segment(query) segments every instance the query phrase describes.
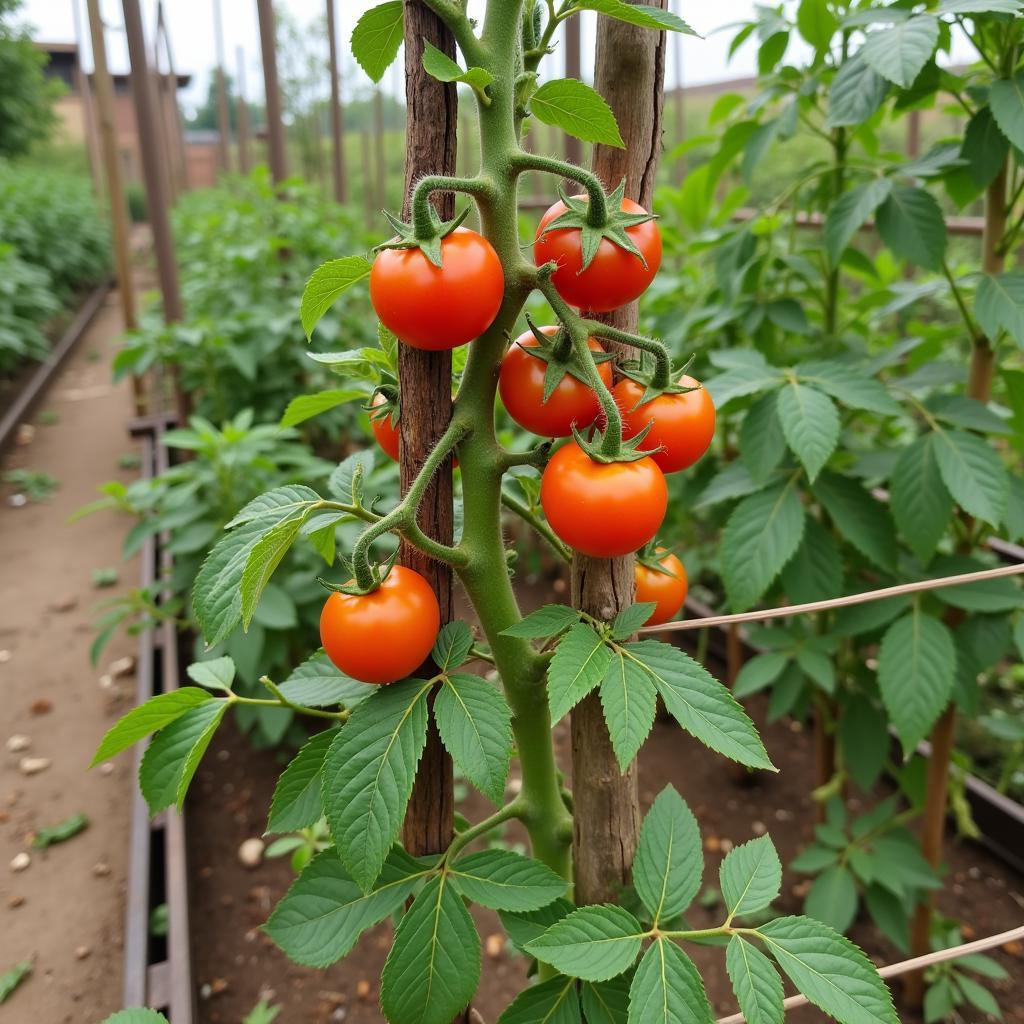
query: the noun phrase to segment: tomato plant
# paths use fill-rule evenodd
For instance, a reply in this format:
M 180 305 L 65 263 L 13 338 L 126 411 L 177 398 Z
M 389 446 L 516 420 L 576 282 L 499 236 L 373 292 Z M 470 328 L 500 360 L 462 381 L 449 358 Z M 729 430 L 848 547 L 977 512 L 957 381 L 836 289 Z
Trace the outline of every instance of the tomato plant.
M 677 555 L 659 547 L 649 554 L 644 553 L 638 558 L 636 568 L 636 599 L 638 604 L 654 602 L 655 607 L 644 625 L 650 626 L 663 624 L 675 618 L 683 607 L 688 591 L 688 582 L 685 568 Z
M 395 401 L 391 399 L 382 391 L 377 391 L 371 401 L 370 414 L 371 427 L 375 437 L 382 450 L 394 461 L 398 462 L 400 454 L 400 433 L 398 425 L 399 412 Z

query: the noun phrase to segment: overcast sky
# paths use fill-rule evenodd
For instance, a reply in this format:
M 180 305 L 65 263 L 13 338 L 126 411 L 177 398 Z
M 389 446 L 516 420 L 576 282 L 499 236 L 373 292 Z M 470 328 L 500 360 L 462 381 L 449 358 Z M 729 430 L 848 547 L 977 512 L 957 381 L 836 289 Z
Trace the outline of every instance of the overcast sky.
M 750 75 L 755 69 L 755 43 L 748 43 L 728 62 L 727 47 L 733 32 L 715 30 L 753 15 L 754 0 L 672 0 L 672 5 L 705 39 L 682 38 L 682 80 L 689 85 Z M 193 84 L 182 97 L 186 106 L 194 106 L 206 93 L 209 69 L 216 63 L 211 0 L 165 0 L 165 9 L 177 70 L 193 74 Z M 228 71 L 234 75 L 236 47 L 241 46 L 245 53 L 247 85 L 251 98 L 258 99 L 263 94 L 255 0 L 222 0 Z M 85 0 L 23 0 L 22 17 L 35 28 L 36 38 L 50 42 L 75 40 L 75 11 L 85 27 Z M 120 0 L 99 0 L 108 31 L 108 51 L 113 71 L 127 69 Z M 348 37 L 360 14 L 380 0 L 336 0 L 341 52 L 348 53 Z M 323 17 L 326 0 L 285 0 L 281 4 L 302 24 L 310 24 Z M 584 69 L 592 66 L 596 14 L 583 13 Z M 681 80 L 673 48 L 669 48 L 666 82 L 671 86 Z M 155 22 L 156 0 L 139 0 L 150 32 Z M 547 75 L 561 74 L 561 52 L 548 59 Z M 382 85 L 393 92 L 397 85 L 397 74 L 393 68 Z M 366 85 L 365 74 L 352 66 L 352 85 Z M 966 45 L 954 47 L 954 60 L 970 59 Z M 470 13 L 479 13 L 485 0 L 470 0 Z M 87 41 L 83 45 L 84 63 L 91 68 L 90 48 Z

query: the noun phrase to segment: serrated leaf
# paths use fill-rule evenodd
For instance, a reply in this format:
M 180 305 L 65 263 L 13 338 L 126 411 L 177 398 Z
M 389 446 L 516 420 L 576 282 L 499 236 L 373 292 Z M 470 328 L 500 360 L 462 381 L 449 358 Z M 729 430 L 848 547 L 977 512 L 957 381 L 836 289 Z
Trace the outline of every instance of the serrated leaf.
M 966 160 L 970 177 L 977 189 L 985 189 L 990 185 L 1004 164 L 1009 152 L 1009 142 L 997 124 L 989 107 L 986 106 L 977 111 L 968 122 L 961 151 L 961 157 Z
M 247 630 L 262 595 L 274 572 L 291 547 L 303 523 L 303 518 L 290 518 L 265 531 L 251 550 L 243 570 L 240 584 L 242 628 Z
M 442 626 L 431 653 L 432 660 L 440 672 L 447 672 L 459 667 L 466 661 L 473 645 L 473 634 L 467 623 L 460 621 L 455 621 Z
M 991 84 L 989 91 L 989 106 L 993 116 L 1001 131 L 1011 144 L 1018 149 L 1024 148 L 1024 71 L 1018 71 L 1011 79 L 998 79 Z
M 783 971 L 813 1004 L 846 1024 L 899 1024 L 889 992 L 875 968 L 860 949 L 825 925 L 807 918 L 785 917 L 769 922 L 758 930 Z
M 335 729 L 327 729 L 312 737 L 298 752 L 280 776 L 273 795 L 267 828 L 268 833 L 294 832 L 314 825 L 323 815 L 321 788 L 321 775 L 327 752 L 336 735 Z
M 569 884 L 541 862 L 507 850 L 489 849 L 460 858 L 450 869 L 449 874 L 457 889 L 469 900 L 491 909 L 522 913 L 542 908 L 565 894 Z
M 406 913 L 398 927 L 381 976 L 381 1007 L 387 1019 L 405 1024 L 448 1024 L 469 1002 L 479 983 L 481 962 L 479 937 L 472 919 L 462 900 L 442 875 L 430 880 Z
M 530 109 L 534 116 L 544 123 L 561 129 L 567 133 L 584 141 L 604 144 L 619 148 L 625 148 L 614 114 L 603 97 L 588 85 L 575 79 L 561 79 L 546 82 L 531 96 Z
M 891 569 L 896 559 L 896 547 L 893 524 L 887 509 L 856 481 L 834 473 L 824 473 L 815 482 L 813 491 L 842 535 L 859 551 L 882 569 Z
M 948 605 L 968 611 L 991 614 L 1003 612 L 1012 612 L 1024 607 L 1024 596 L 1015 578 L 999 577 L 942 588 L 933 593 Z M 992 567 L 977 559 L 961 555 L 952 555 L 937 560 L 933 568 L 937 577 L 952 576 L 981 571 Z
M 882 31 L 877 31 L 869 34 L 860 52 L 866 62 L 881 76 L 903 89 L 909 89 L 935 51 L 939 41 L 940 27 L 938 19 L 930 14 L 922 14 L 897 23 Z
M 497 1019 L 497 1024 L 580 1024 L 581 1020 L 579 1000 L 574 979 L 559 976 L 528 988 L 521 992 Z
M 899 405 L 891 396 L 885 384 L 866 374 L 864 370 L 840 361 L 810 361 L 801 363 L 795 368 L 801 381 L 807 381 L 851 408 L 868 410 L 883 415 L 897 415 L 901 411 Z
M 148 1008 L 130 1008 L 115 1013 L 104 1020 L 102 1024 L 168 1024 L 167 1018 L 163 1014 Z
M 316 324 L 344 292 L 369 276 L 372 266 L 363 256 L 352 256 L 326 262 L 316 269 L 307 282 L 303 292 L 300 307 L 300 317 L 307 339 L 311 339 Z M 396 8 L 401 18 L 401 2 L 384 4 L 380 6 Z M 360 19 L 360 24 L 376 10 L 381 8 L 374 8 Z M 399 22 L 399 42 L 401 39 L 401 27 Z
M 715 404 L 717 410 L 733 399 L 759 393 L 777 387 L 784 379 L 781 370 L 767 365 L 753 364 L 745 366 L 736 366 L 704 383 Z
M 945 256 L 947 234 L 944 216 L 934 196 L 923 188 L 896 184 L 877 211 L 876 222 L 879 233 L 885 243 L 897 256 L 925 269 L 940 270 Z
M 639 663 L 650 676 L 669 712 L 685 730 L 708 747 L 738 762 L 756 768 L 775 770 L 753 724 L 726 688 L 690 657 L 674 646 L 657 641 L 640 641 L 626 645 L 625 652 Z
M 987 13 L 1000 13 L 1017 14 L 1024 11 L 1024 5 L 1018 0 L 941 0 L 936 10 L 936 14 L 964 14 Z
M 305 707 L 319 708 L 339 705 L 349 710 L 375 692 L 372 686 L 350 678 L 334 666 L 323 651 L 318 651 L 295 669 L 279 689 L 288 700 Z
M 581 1002 L 587 1024 L 628 1024 L 629 991 L 632 977 L 629 972 L 617 978 L 598 983 L 586 982 L 581 984 Z
M 621 974 L 633 964 L 640 950 L 644 929 L 629 911 L 614 905 L 607 904 L 583 907 L 574 911 L 525 946 L 525 950 L 539 960 L 570 976 L 592 981 L 604 981 Z
M 825 869 L 814 881 L 805 901 L 804 908 L 806 914 L 842 933 L 847 930 L 855 918 L 859 900 L 855 879 L 847 868 L 837 863 Z
M 955 645 L 949 628 L 915 604 L 910 613 L 893 623 L 883 637 L 878 656 L 878 683 L 889 718 L 899 735 L 905 751 L 911 753 L 938 718 L 952 697 L 956 660 Z
M 265 492 L 248 502 L 230 521 L 225 528 L 230 530 L 245 523 L 260 520 L 268 520 L 272 523 L 300 515 L 312 505 L 320 501 L 320 495 L 312 489 L 303 485 L 290 484 Z
M 32 971 L 33 965 L 31 960 L 26 960 L 16 964 L 15 966 L 0 974 L 0 1004 L 6 1001 L 10 996 L 29 975 Z
M 612 657 L 601 683 L 599 693 L 605 720 L 616 759 L 622 772 L 626 771 L 650 733 L 656 716 L 657 692 L 649 674 L 635 661 L 617 653 Z
M 297 425 L 341 405 L 356 401 L 364 401 L 367 397 L 367 391 L 359 389 L 334 389 L 321 391 L 315 394 L 298 396 L 290 401 L 278 425 L 283 429 Z
M 795 555 L 785 567 L 782 574 L 782 584 L 788 598 L 793 602 L 800 603 L 829 599 L 840 595 L 843 591 L 843 566 L 839 547 L 834 537 L 812 515 L 806 521 L 803 540 Z
M 797 495 L 795 481 L 791 479 L 744 498 L 731 513 L 724 530 L 720 553 L 723 578 L 731 606 L 738 611 L 748 609 L 762 596 L 798 548 L 803 534 L 805 510 Z
M 925 564 L 929 562 L 948 527 L 953 509 L 953 499 L 942 479 L 935 453 L 935 437 L 930 434 L 918 438 L 900 453 L 889 480 L 891 510 L 900 533 L 920 560 Z
M 739 440 L 740 454 L 743 463 L 753 480 L 763 485 L 786 453 L 786 442 L 777 412 L 777 393 L 773 391 L 760 396 L 749 409 L 740 426 Z
M 1024 272 L 1014 271 L 995 275 L 987 274 L 982 277 L 976 292 L 974 306 L 975 314 L 979 324 L 989 338 L 995 340 L 1004 329 L 1019 346 L 1024 348 Z
M 532 941 L 543 934 L 556 923 L 563 919 L 575 909 L 567 899 L 557 899 L 550 904 L 536 911 L 520 913 L 499 912 L 499 917 L 512 945 L 521 951 Z
M 654 30 L 669 30 L 692 36 L 699 36 L 696 32 L 680 18 L 672 12 L 655 6 L 629 3 L 618 0 L 576 0 L 574 10 L 592 10 L 623 22 Z
M 367 11 L 359 18 L 351 37 L 351 53 L 372 81 L 378 82 L 396 57 L 403 40 L 404 30 L 403 3 L 399 0 L 391 0 Z
M 841 65 L 832 83 L 829 93 L 829 108 L 826 126 L 830 129 L 841 127 L 857 127 L 864 123 L 880 108 L 890 89 L 888 82 L 865 61 L 861 53 L 857 53 Z
M 148 747 L 143 757 L 139 774 L 140 787 L 152 815 L 174 804 L 181 810 L 188 787 L 201 759 L 229 705 L 228 700 L 215 700 L 198 703 L 160 731 Z
M 580 611 L 562 605 L 547 605 L 524 617 L 521 621 L 503 630 L 501 635 L 531 639 L 545 639 L 556 635 L 580 620 Z
M 644 602 L 629 606 L 617 614 L 612 625 L 612 640 L 626 640 L 645 624 L 656 608 L 656 602 Z
M 328 482 L 328 490 L 334 497 L 347 504 L 352 503 L 353 499 L 353 486 L 358 472 L 361 480 L 365 481 L 372 471 L 374 463 L 374 456 L 372 451 L 359 451 L 348 457 L 339 464 L 332 473 Z
M 1000 416 L 983 402 L 960 394 L 935 394 L 926 399 L 925 406 L 936 418 L 953 425 L 980 432 L 1011 435 L 1014 429 Z
M 732 850 L 723 861 L 720 870 L 720 888 L 730 916 L 747 914 L 767 908 L 779 895 L 782 878 L 782 870 L 778 855 L 769 836 L 765 835 L 751 840 Z
M 425 39 L 422 63 L 426 72 L 439 81 L 447 83 L 452 82 L 459 82 L 467 84 L 477 91 L 483 91 L 493 80 L 491 74 L 481 67 L 472 67 L 464 70 L 451 58 Z
M 235 675 L 235 665 L 233 659 L 227 656 L 193 663 L 186 667 L 186 672 L 190 679 L 198 685 L 206 688 L 224 692 L 230 691 Z
M 207 691 L 194 687 L 183 687 L 154 697 L 127 713 L 106 733 L 90 764 L 90 768 L 109 759 L 132 746 L 136 742 L 169 725 L 198 705 L 214 699 Z
M 791 660 L 789 653 L 784 651 L 772 651 L 757 655 L 745 662 L 738 673 L 732 688 L 732 694 L 738 700 L 749 696 L 771 685 L 780 675 Z
M 835 32 L 838 28 L 838 21 L 829 9 L 827 0 L 801 0 L 796 17 L 797 26 L 801 36 L 819 53 L 827 49 Z
M 703 868 L 703 852 L 698 824 L 690 809 L 672 786 L 667 786 L 657 797 L 644 818 L 633 865 L 633 882 L 639 896 L 656 924 L 674 918 L 685 911 L 699 891 Z
M 329 826 L 343 863 L 363 890 L 368 891 L 376 879 L 401 826 L 427 733 L 427 695 L 431 686 L 414 678 L 379 688 L 353 711 L 351 719 L 339 732 L 329 750 L 325 761 L 323 799 Z
M 32 847 L 39 849 L 45 849 L 53 845 L 67 841 L 86 829 L 90 823 L 88 817 L 83 813 L 76 813 L 53 825 L 42 827 L 36 830 L 32 840 Z
M 733 935 L 730 939 L 726 951 L 726 968 L 741 1011 L 747 1024 L 784 1024 L 784 991 L 782 982 L 777 971 L 771 962 L 761 951 L 738 935 Z
M 814 388 L 792 381 L 778 393 L 777 409 L 782 429 L 790 448 L 804 466 L 809 478 L 813 481 L 830 457 L 838 442 L 840 425 L 838 413 L 832 400 L 826 395 Z
M 631 984 L 628 1024 L 711 1024 L 713 1016 L 699 972 L 687 955 L 671 941 L 659 937 L 649 948 L 642 959 Z
M 461 771 L 472 784 L 497 805 L 502 804 L 512 747 L 511 712 L 503 694 L 481 677 L 468 674 L 452 674 L 446 678 L 435 699 L 434 716 L 442 742 Z
M 997 527 L 1005 515 L 1008 498 L 1008 474 L 1000 457 L 988 443 L 975 435 L 955 430 L 939 430 L 934 433 L 934 452 L 942 479 L 953 498 L 967 513 Z
M 400 908 L 415 889 L 424 872 L 398 848 L 389 857 L 371 892 L 365 894 L 352 879 L 333 850 L 320 853 L 307 865 L 275 908 L 263 930 L 295 962 L 309 967 L 324 968 L 344 957 L 353 947 L 362 932 L 383 920 Z
M 552 723 L 558 722 L 581 700 L 600 684 L 611 661 L 612 652 L 595 630 L 587 623 L 576 623 L 560 641 L 548 667 L 547 681 Z
M 892 179 L 879 177 L 845 192 L 831 205 L 827 213 L 823 231 L 826 252 L 833 267 L 838 266 L 844 252 L 856 233 L 888 197 L 892 189 Z

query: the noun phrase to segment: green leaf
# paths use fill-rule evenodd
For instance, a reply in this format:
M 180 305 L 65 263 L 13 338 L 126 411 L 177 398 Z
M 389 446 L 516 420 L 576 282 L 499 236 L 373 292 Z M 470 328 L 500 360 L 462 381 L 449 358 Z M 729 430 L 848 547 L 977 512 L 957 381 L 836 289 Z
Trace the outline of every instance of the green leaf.
M 746 610 L 761 598 L 799 546 L 804 528 L 805 510 L 797 495 L 795 480 L 791 479 L 744 498 L 735 508 L 725 526 L 720 552 L 723 578 L 731 606 L 738 611 Z
M 829 599 L 840 595 L 843 591 L 843 573 L 842 558 L 836 539 L 812 515 L 806 521 L 803 540 L 797 552 L 783 570 L 782 583 L 788 598 L 792 601 L 798 603 Z
M 929 562 L 948 527 L 953 510 L 953 499 L 942 480 L 935 452 L 935 436 L 930 434 L 918 438 L 901 452 L 890 477 L 890 506 L 898 529 L 918 558 L 925 564 Z
M 759 933 L 784 972 L 812 1003 L 845 1024 L 899 1024 L 889 992 L 873 965 L 858 947 L 823 924 L 806 918 L 786 917 L 771 921 L 759 929 Z
M 892 569 L 896 558 L 896 545 L 893 526 L 888 510 L 855 480 L 836 474 L 824 473 L 815 482 L 813 491 L 843 536 L 859 551 L 882 569 Z
M 542 935 L 557 922 L 563 919 L 575 909 L 567 899 L 558 899 L 539 910 L 525 913 L 499 912 L 499 916 L 511 943 L 521 951 L 532 941 Z
M 786 454 L 786 443 L 777 411 L 777 392 L 769 392 L 760 396 L 749 409 L 740 426 L 739 440 L 740 454 L 743 463 L 753 480 L 762 486 Z
M 154 1010 L 146 1008 L 132 1008 L 116 1012 L 105 1019 L 102 1024 L 168 1024 L 167 1019 L 164 1015 Z
M 1024 71 L 1019 71 L 1010 79 L 999 79 L 992 83 L 989 92 L 989 106 L 999 128 L 1012 145 L 1018 149 L 1024 148 Z
M 1024 607 L 1021 590 L 1015 578 L 996 578 L 942 588 L 934 592 L 944 603 L 968 611 L 983 613 L 1011 612 Z M 955 555 L 938 559 L 933 569 L 937 577 L 950 576 L 981 571 L 992 567 L 979 560 L 966 556 Z
M 967 169 L 974 184 L 979 189 L 985 189 L 992 183 L 1005 161 L 1009 152 L 1009 142 L 998 126 L 989 107 L 985 106 L 972 116 L 966 128 L 961 153 L 962 158 L 967 161 Z
M 363 891 L 369 891 L 380 871 L 401 826 L 427 733 L 427 694 L 431 686 L 413 678 L 381 687 L 355 709 L 348 723 L 340 730 L 328 752 L 324 769 L 324 809 L 342 860 Z
M 852 923 L 856 915 L 858 904 L 858 894 L 855 880 L 849 870 L 841 865 L 836 864 L 828 867 L 816 878 L 809 891 L 804 906 L 805 913 L 842 933 L 846 931 Z
M 628 1024 L 629 992 L 632 976 L 628 973 L 608 981 L 597 983 L 586 982 L 581 985 L 581 1000 L 587 1024 Z
M 759 393 L 779 386 L 785 380 L 781 371 L 775 367 L 759 364 L 753 364 L 748 366 L 736 366 L 706 382 L 705 386 L 713 399 L 716 409 L 720 409 L 727 403 L 737 398 Z
M 640 950 L 644 929 L 629 911 L 615 905 L 607 904 L 582 907 L 574 911 L 525 946 L 525 951 L 564 974 L 590 981 L 604 981 L 621 974 L 633 964 Z
M 738 935 L 733 935 L 730 939 L 726 951 L 726 968 L 741 1010 L 748 1024 L 783 1024 L 784 1018 L 783 1000 L 784 996 L 783 984 L 773 964 L 761 951 Z
M 1019 0 L 941 0 L 936 10 L 936 14 L 958 14 L 997 13 L 1018 14 L 1024 11 L 1024 4 Z
M 275 788 L 266 831 L 270 833 L 294 832 L 313 826 L 323 815 L 321 788 L 321 775 L 327 752 L 336 735 L 336 730 L 327 729 L 312 737 L 298 752 L 281 775 Z
M 564 895 L 568 887 L 567 882 L 542 863 L 507 850 L 490 849 L 469 855 L 455 862 L 448 872 L 458 890 L 469 900 L 492 909 L 521 913 L 541 909 Z
M 81 812 L 70 816 L 55 825 L 43 827 L 36 831 L 32 840 L 32 847 L 39 849 L 45 849 L 52 845 L 58 844 L 66 841 L 85 830 L 89 825 L 89 818 Z
M 595 630 L 587 623 L 576 623 L 559 642 L 548 668 L 547 679 L 552 722 L 557 722 L 563 717 L 582 699 L 601 683 L 611 661 L 612 652 Z
M 235 665 L 233 659 L 227 656 L 193 663 L 186 668 L 186 673 L 192 681 L 205 688 L 229 693 L 235 676 Z
M 574 10 L 592 10 L 623 22 L 654 30 L 669 30 L 692 36 L 699 36 L 696 32 L 680 18 L 671 12 L 654 6 L 628 3 L 623 0 L 576 0 Z
M 347 873 L 335 851 L 329 850 L 319 854 L 307 865 L 274 910 L 263 929 L 294 962 L 310 967 L 324 968 L 344 957 L 352 949 L 362 932 L 383 920 L 400 908 L 415 889 L 424 872 L 399 847 L 389 857 L 371 892 L 365 894 Z
M 745 662 L 738 673 L 732 689 L 733 696 L 738 700 L 749 696 L 765 688 L 774 682 L 790 662 L 790 653 L 781 651 L 774 651 L 757 655 Z
M 778 393 L 778 413 L 782 429 L 790 448 L 804 466 L 811 481 L 816 477 L 835 449 L 838 442 L 840 425 L 838 413 L 832 400 L 816 389 L 792 381 Z
M 775 770 L 753 724 L 726 688 L 690 657 L 674 646 L 653 640 L 628 644 L 623 650 L 647 671 L 663 699 L 668 710 L 683 728 L 708 747 L 738 762 L 756 768 Z
M 579 1000 L 574 979 L 559 976 L 528 988 L 521 992 L 497 1019 L 497 1024 L 581 1024 Z
M 274 572 L 287 553 L 298 534 L 303 522 L 303 518 L 292 518 L 279 523 L 265 532 L 250 551 L 241 577 L 241 609 L 243 629 L 247 630 L 265 588 Z
M 888 197 L 877 210 L 876 223 L 882 239 L 895 255 L 925 269 L 940 270 L 945 256 L 947 236 L 944 216 L 934 196 L 923 188 L 897 184 L 893 188 Z
M 866 183 L 843 193 L 831 206 L 827 213 L 823 231 L 826 252 L 833 267 L 838 266 L 844 252 L 856 233 L 891 194 L 893 182 L 888 178 L 875 178 Z
M 911 611 L 888 628 L 882 640 L 878 658 L 878 682 L 885 707 L 907 753 L 912 752 L 938 718 L 952 697 L 956 660 L 954 641 L 950 630 L 936 618 L 921 611 L 916 603 Z
M 885 714 L 866 698 L 854 698 L 843 706 L 838 725 L 840 744 L 849 773 L 854 782 L 865 792 L 870 791 L 881 773 L 889 756 L 891 743 Z
M 975 313 L 979 324 L 989 338 L 996 340 L 1003 329 L 1011 336 L 1018 346 L 1024 348 L 1024 272 L 1014 271 L 995 275 L 987 274 L 982 277 L 975 294 Z
M 512 747 L 511 712 L 503 694 L 483 678 L 469 674 L 453 674 L 446 677 L 434 703 L 434 716 L 441 739 L 456 764 L 469 781 L 495 804 L 500 806 L 504 793 Z
M 838 21 L 829 8 L 827 0 L 801 0 L 796 17 L 797 28 L 801 36 L 819 53 L 828 49 L 833 35 L 838 29 Z
M 323 651 L 318 651 L 295 669 L 280 687 L 281 692 L 288 700 L 305 707 L 318 708 L 336 706 L 350 709 L 375 692 L 372 686 L 350 678 L 335 667 Z
M 127 713 L 106 733 L 91 762 L 90 767 L 107 760 L 130 747 L 139 740 L 169 725 L 197 706 L 214 699 L 207 691 L 194 687 L 183 687 L 154 697 Z
M 929 411 L 937 418 L 947 423 L 976 431 L 1000 434 L 1010 434 L 1014 431 L 1011 425 L 983 402 L 961 394 L 934 394 L 928 398 L 925 404 Z
M 264 530 L 278 522 L 304 514 L 311 506 L 321 500 L 317 492 L 303 485 L 290 484 L 261 494 L 247 503 L 230 521 L 225 528 L 229 530 L 249 522 L 262 521 Z
M 600 685 L 600 698 L 613 749 L 622 772 L 626 771 L 650 733 L 656 716 L 657 691 L 648 673 L 633 660 L 617 653 L 612 656 Z
M 281 418 L 279 425 L 282 429 L 297 425 L 341 405 L 356 401 L 363 401 L 368 397 L 366 390 L 356 389 L 343 390 L 334 389 L 319 392 L 315 394 L 299 396 L 291 400 Z
M 351 36 L 352 55 L 372 80 L 378 82 L 396 57 L 403 40 L 404 32 L 403 5 L 401 0 L 392 0 L 370 9 L 361 16 Z
M 161 730 L 148 747 L 142 759 L 139 776 L 140 787 L 152 815 L 176 803 L 179 811 L 183 805 L 188 787 L 201 759 L 229 705 L 228 700 L 209 700 L 197 704 Z
M 15 990 L 29 975 L 32 971 L 33 965 L 31 960 L 24 960 L 0 975 L 0 1004 L 6 1001 Z
M 561 605 L 546 605 L 528 615 L 518 622 L 502 631 L 501 635 L 531 639 L 545 639 L 556 635 L 580 620 L 580 611 Z
M 627 639 L 637 632 L 647 621 L 656 608 L 656 602 L 644 602 L 638 604 L 634 604 L 624 609 L 617 614 L 612 625 L 611 635 L 613 640 L 622 640 Z
M 480 976 L 480 942 L 474 923 L 462 900 L 443 875 L 431 879 L 416 898 L 399 925 L 382 973 L 381 1007 L 387 1019 L 405 1024 L 448 1024 L 468 1003 L 476 990 Z
M 561 129 L 567 133 L 584 141 L 604 144 L 619 148 L 624 146 L 614 114 L 604 99 L 591 87 L 575 79 L 561 79 L 545 82 L 533 95 L 530 101 L 531 112 L 542 122 Z
M 720 888 L 730 916 L 740 916 L 767 908 L 779 895 L 782 879 L 782 870 L 778 855 L 769 836 L 765 835 L 749 841 L 733 849 L 724 859 L 720 868 Z
M 976 435 L 954 430 L 935 431 L 935 454 L 942 479 L 954 499 L 968 513 L 997 527 L 1005 515 L 1008 499 L 1008 476 L 1002 460 L 990 445 Z
M 462 665 L 467 659 L 473 644 L 473 634 L 467 623 L 460 621 L 453 621 L 442 626 L 431 653 L 432 660 L 441 672 L 448 672 Z
M 493 81 L 491 74 L 481 67 L 471 67 L 464 71 L 456 62 L 428 41 L 424 39 L 424 49 L 422 57 L 422 64 L 427 73 L 439 81 L 447 83 L 452 82 L 465 83 L 475 90 L 482 91 Z
M 342 502 L 348 504 L 353 503 L 353 489 L 356 483 L 357 476 L 363 483 L 372 471 L 374 464 L 374 456 L 372 451 L 359 451 L 348 457 L 339 464 L 332 473 L 328 482 L 328 489 L 331 494 Z
M 307 339 L 311 339 L 314 328 L 326 312 L 344 292 L 369 276 L 373 265 L 362 256 L 352 256 L 326 262 L 314 271 L 305 286 L 300 305 L 300 318 Z M 401 2 L 385 3 L 363 15 L 353 35 L 353 46 L 361 25 L 376 12 L 389 8 L 398 12 L 398 42 L 401 42 Z M 381 70 L 381 74 L 397 52 L 397 47 Z
M 699 972 L 687 955 L 677 945 L 659 936 L 646 952 L 637 970 L 630 988 L 629 1024 L 712 1024 L 713 1016 Z
M 826 127 L 832 129 L 839 127 L 858 127 L 875 114 L 885 100 L 890 88 L 888 82 L 865 61 L 859 52 L 842 64 L 833 81 L 829 93 L 829 109 Z
M 881 76 L 903 89 L 909 89 L 935 51 L 939 41 L 940 25 L 937 18 L 929 14 L 923 14 L 896 23 L 883 30 L 869 34 L 860 52 L 866 62 Z
M 691 811 L 676 790 L 670 784 L 659 794 L 644 818 L 633 865 L 633 882 L 639 896 L 656 924 L 674 918 L 685 911 L 699 891 L 703 868 L 703 852 L 698 824 Z

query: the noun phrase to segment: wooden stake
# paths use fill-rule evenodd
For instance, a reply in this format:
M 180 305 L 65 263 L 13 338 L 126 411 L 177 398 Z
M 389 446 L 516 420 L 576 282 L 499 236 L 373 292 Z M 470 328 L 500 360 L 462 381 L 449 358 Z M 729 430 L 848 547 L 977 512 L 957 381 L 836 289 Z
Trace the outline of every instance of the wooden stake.
M 223 171 L 231 172 L 231 129 L 225 73 L 224 69 L 225 61 L 221 0 L 213 0 L 214 35 L 217 64 L 215 74 L 217 98 L 218 128 L 219 132 L 218 147 L 220 166 Z
M 257 5 L 266 96 L 266 112 L 269 158 L 272 179 L 275 184 L 280 184 L 288 177 L 284 126 L 276 57 L 276 24 L 272 0 L 257 0 Z
M 330 117 L 332 140 L 332 156 L 333 192 L 335 201 L 340 204 L 347 202 L 344 143 L 344 117 L 339 76 L 338 53 L 336 34 L 335 0 L 326 0 L 328 42 L 329 46 L 330 98 Z
M 189 180 L 184 118 L 178 99 L 178 83 L 170 37 L 165 18 L 162 0 L 158 0 L 157 15 L 157 24 L 158 38 L 162 40 L 167 63 L 169 80 L 171 84 L 170 93 L 175 131 L 171 133 L 175 139 L 178 168 L 178 194 L 189 189 Z
M 252 167 L 249 113 L 245 80 L 245 56 L 243 47 L 239 46 L 236 49 L 237 79 L 236 98 L 236 111 L 238 134 L 239 158 L 240 168 L 242 175 L 248 175 Z
M 575 900 L 578 905 L 616 901 L 621 886 L 628 882 L 639 833 L 640 818 L 636 761 L 621 773 L 610 742 L 598 694 L 592 693 L 574 709 L 571 716 L 574 819 Z M 595 146 L 593 168 L 607 186 L 626 178 L 626 194 L 649 209 L 660 151 L 666 36 L 607 18 L 599 19 L 594 87 L 607 100 L 618 120 L 626 148 Z M 603 560 L 576 555 L 572 567 L 572 604 L 608 622 L 623 608 L 632 603 L 635 590 L 635 557 Z M 635 303 L 607 315 L 609 323 L 627 330 L 636 330 L 639 306 Z
M 73 74 L 75 86 L 80 96 L 83 114 L 83 125 L 92 186 L 95 195 L 100 198 L 104 193 L 101 167 L 102 163 L 92 93 L 89 80 L 82 67 L 82 47 L 83 37 L 78 0 L 72 0 L 72 8 L 76 49 L 76 61 Z

